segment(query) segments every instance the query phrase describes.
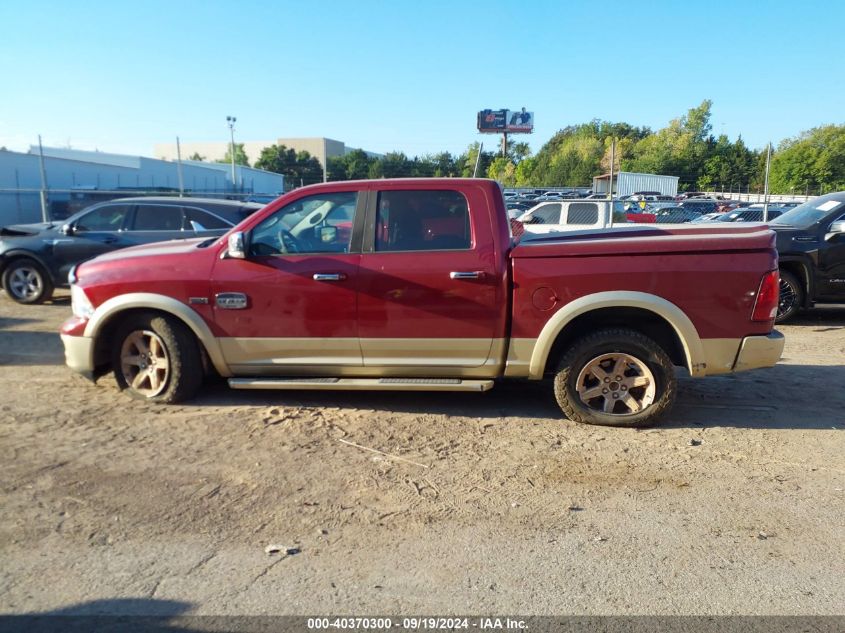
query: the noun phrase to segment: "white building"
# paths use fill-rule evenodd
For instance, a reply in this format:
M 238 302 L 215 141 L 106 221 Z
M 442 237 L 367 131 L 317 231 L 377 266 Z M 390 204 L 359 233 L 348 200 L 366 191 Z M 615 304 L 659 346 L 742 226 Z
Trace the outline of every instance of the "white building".
M 284 175 L 236 165 L 235 173 L 236 181 L 233 185 L 231 165 L 227 164 L 185 161 L 180 165 L 174 162 L 135 156 L 59 148 L 44 147 L 43 151 L 48 205 L 48 210 L 54 218 L 65 217 L 72 200 L 87 199 L 94 201 L 132 192 L 140 195 L 144 193 L 179 192 L 181 187 L 185 194 L 221 196 L 246 193 L 277 195 L 284 190 Z M 33 146 L 28 153 L 0 151 L 0 226 L 15 223 L 40 221 L 42 214 L 40 195 L 42 184 L 38 146 Z

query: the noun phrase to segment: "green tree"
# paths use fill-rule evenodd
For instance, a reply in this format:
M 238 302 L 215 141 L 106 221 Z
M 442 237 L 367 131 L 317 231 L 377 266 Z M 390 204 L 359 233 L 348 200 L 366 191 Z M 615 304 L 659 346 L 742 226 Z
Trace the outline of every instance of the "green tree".
M 516 176 L 516 166 L 510 158 L 500 157 L 496 157 L 491 163 L 488 168 L 486 173 L 487 177 L 496 180 L 506 187 L 510 187 L 515 186 L 517 181 Z
M 234 144 L 235 150 L 235 163 L 239 165 L 249 166 L 248 158 L 245 152 L 243 143 L 239 144 Z M 221 163 L 231 164 L 231 144 L 227 149 L 223 159 L 220 159 L 214 162 Z
M 197 152 L 194 152 L 187 160 L 202 162 L 206 160 L 206 157 L 201 155 Z
M 781 142 L 772 158 L 770 173 L 770 190 L 774 193 L 818 193 L 836 191 L 845 189 L 845 125 L 827 125 L 802 132 L 796 137 L 787 139 Z
M 295 186 L 311 184 L 323 181 L 323 170 L 318 160 L 306 151 L 296 151 L 283 145 L 273 145 L 262 149 L 260 156 L 255 165 L 257 168 L 276 173 L 283 174 L 291 180 Z

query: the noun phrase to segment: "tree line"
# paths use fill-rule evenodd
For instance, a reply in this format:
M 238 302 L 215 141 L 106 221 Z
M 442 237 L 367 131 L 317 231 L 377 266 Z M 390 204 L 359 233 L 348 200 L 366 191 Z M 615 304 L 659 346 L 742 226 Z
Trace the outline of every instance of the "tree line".
M 741 136 L 732 141 L 725 134 L 713 135 L 711 121 L 712 101 L 706 100 L 657 131 L 628 124 L 596 120 L 560 129 L 534 156 L 525 142 L 510 143 L 505 156 L 496 151 L 483 151 L 479 143 L 472 143 L 460 156 L 446 152 L 410 157 L 402 152 L 391 152 L 375 158 L 360 150 L 327 159 L 328 181 L 392 177 L 472 177 L 478 160 L 479 175 L 495 179 L 508 187 L 591 186 L 593 176 L 609 172 L 613 154 L 613 170 L 679 176 L 679 191 L 692 190 L 758 192 L 764 188 L 766 149 L 748 148 Z M 770 172 L 770 192 L 780 194 L 816 194 L 845 189 L 845 125 L 825 125 L 783 140 L 773 149 Z M 274 145 L 263 149 L 254 167 L 283 174 L 293 186 L 323 181 L 323 170 L 318 160 L 305 151 L 298 152 L 283 145 Z M 242 145 L 235 145 L 235 163 L 249 165 Z M 231 162 L 228 150 L 221 162 Z

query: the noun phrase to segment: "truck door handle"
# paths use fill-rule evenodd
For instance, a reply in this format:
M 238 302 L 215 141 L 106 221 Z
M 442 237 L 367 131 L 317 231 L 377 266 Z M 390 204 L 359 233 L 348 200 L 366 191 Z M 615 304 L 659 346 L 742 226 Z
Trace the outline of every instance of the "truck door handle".
M 484 273 L 480 271 L 454 271 L 449 273 L 452 280 L 471 280 L 480 279 Z
M 316 281 L 341 281 L 346 279 L 346 275 L 342 273 L 315 273 L 312 278 Z

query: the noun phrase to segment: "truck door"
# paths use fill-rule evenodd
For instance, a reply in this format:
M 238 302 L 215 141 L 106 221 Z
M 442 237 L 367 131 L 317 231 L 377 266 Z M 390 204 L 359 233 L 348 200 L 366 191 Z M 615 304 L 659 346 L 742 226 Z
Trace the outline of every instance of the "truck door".
M 211 283 L 214 320 L 225 359 L 236 373 L 246 375 L 337 375 L 349 368 L 362 366 L 356 319 L 356 297 L 363 211 L 357 203 L 359 193 L 352 191 L 313 194 L 290 202 L 266 218 L 249 232 L 247 259 L 220 259 L 215 266 Z
M 837 234 L 820 244 L 819 255 L 818 296 L 821 301 L 825 298 L 839 300 L 845 299 L 845 234 Z M 826 222 L 822 229 L 821 238 L 823 241 L 830 225 L 833 221 L 845 221 L 845 214 L 841 214 Z
M 491 205 L 481 191 L 419 188 L 386 188 L 371 192 L 358 285 L 358 323 L 364 366 L 368 368 L 391 368 L 390 372 L 424 376 L 486 375 L 485 368 L 496 367 L 503 348 L 508 307 L 502 266 L 496 258 L 489 210 Z

